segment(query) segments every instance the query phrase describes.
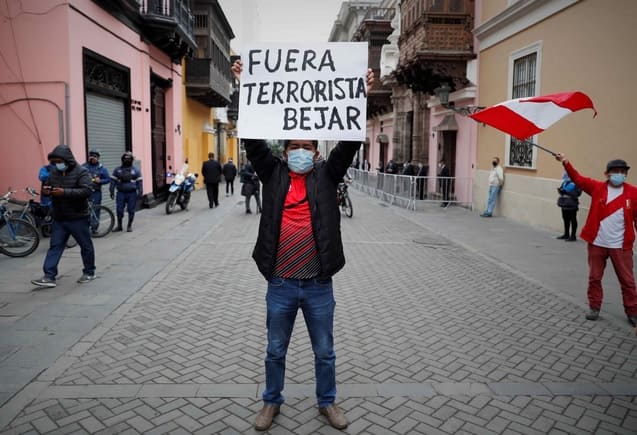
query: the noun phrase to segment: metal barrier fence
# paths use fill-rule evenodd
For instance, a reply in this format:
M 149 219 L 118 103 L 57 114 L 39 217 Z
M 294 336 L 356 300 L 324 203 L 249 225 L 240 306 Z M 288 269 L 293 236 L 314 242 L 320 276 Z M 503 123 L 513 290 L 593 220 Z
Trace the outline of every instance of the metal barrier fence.
M 395 204 L 409 209 L 416 210 L 421 206 L 427 203 L 438 203 L 442 206 L 447 207 L 452 204 L 472 208 L 472 177 L 424 177 L 390 174 L 379 172 L 366 171 L 350 168 L 347 173 L 353 181 L 352 186 L 357 189 L 390 204 Z

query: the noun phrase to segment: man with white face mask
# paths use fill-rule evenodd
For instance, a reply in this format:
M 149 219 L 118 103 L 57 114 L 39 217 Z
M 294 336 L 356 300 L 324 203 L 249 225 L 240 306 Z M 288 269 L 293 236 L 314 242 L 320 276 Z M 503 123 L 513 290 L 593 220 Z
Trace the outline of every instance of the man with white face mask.
M 624 160 L 618 159 L 609 161 L 605 170 L 606 181 L 599 181 L 580 175 L 562 153 L 558 153 L 555 158 L 562 163 L 568 175 L 575 184 L 592 197 L 590 211 L 580 237 L 588 243 L 589 282 L 588 297 L 590 311 L 585 318 L 589 320 L 597 320 L 601 309 L 603 293 L 601 282 L 607 259 L 610 258 L 621 286 L 624 308 L 628 320 L 633 326 L 637 326 L 637 294 L 633 270 L 633 246 L 635 239 L 635 228 L 637 224 L 637 187 L 624 182 L 630 168 Z
M 303 312 L 315 357 L 316 393 L 320 414 L 325 415 L 332 426 L 338 429 L 346 429 L 348 422 L 341 410 L 334 404 L 336 392 L 335 357 L 333 339 L 333 322 L 335 303 L 331 279 L 345 264 L 340 228 L 340 212 L 336 200 L 337 188 L 360 147 L 361 142 L 339 142 L 327 159 L 320 159 L 316 140 L 285 140 L 283 159 L 274 156 L 264 140 L 243 140 L 247 157 L 252 163 L 262 183 L 262 211 L 257 242 L 252 255 L 260 271 L 268 282 L 266 299 L 267 311 L 267 353 L 265 361 L 265 389 L 262 396 L 265 404 L 255 419 L 255 430 L 268 430 L 284 399 L 281 393 L 284 387 L 286 355 L 298 309 Z M 242 67 L 241 61 L 236 61 L 231 68 L 235 77 L 239 81 Z M 373 84 L 373 72 L 369 70 L 367 76 L 367 90 Z

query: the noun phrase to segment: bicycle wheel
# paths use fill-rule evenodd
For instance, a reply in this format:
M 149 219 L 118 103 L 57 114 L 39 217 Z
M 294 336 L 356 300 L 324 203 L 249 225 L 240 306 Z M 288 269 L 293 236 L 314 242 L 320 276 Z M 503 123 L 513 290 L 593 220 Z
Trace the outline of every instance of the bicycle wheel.
M 351 200 L 347 194 L 343 199 L 343 205 L 342 207 L 347 217 L 351 218 L 353 215 L 353 208 Z
M 15 219 L 21 219 L 25 220 L 30 223 L 35 227 L 37 228 L 36 220 L 34 216 L 29 212 L 25 212 L 21 210 L 15 210 L 11 212 L 11 217 Z
M 91 213 L 91 222 L 97 222 L 97 228 L 91 228 L 92 236 L 98 238 L 103 237 L 112 231 L 115 222 L 115 218 L 114 214 L 108 207 L 101 205 L 97 206 L 93 206 Z
M 4 220 L 0 225 L 0 250 L 5 254 L 11 257 L 24 257 L 36 250 L 39 244 L 39 237 L 38 230 L 31 224 L 27 221 L 21 219 L 9 218 L 8 222 Z

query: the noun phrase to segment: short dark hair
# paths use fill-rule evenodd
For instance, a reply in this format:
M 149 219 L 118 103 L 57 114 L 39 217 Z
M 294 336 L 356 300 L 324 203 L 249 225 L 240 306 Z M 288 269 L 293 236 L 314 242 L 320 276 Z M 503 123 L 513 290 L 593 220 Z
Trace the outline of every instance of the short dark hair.
M 214 158 L 214 154 L 213 152 L 209 152 L 208 154 L 208 158 Z
M 295 139 L 291 139 L 293 140 L 285 140 L 284 143 L 284 149 L 287 149 L 289 144 Z M 315 149 L 318 149 L 318 140 L 311 140 L 312 144 L 314 145 Z

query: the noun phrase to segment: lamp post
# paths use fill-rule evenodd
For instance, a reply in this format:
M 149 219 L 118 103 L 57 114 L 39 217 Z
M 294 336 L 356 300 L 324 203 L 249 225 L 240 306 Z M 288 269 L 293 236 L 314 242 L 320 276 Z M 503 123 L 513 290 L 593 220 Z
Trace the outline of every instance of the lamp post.
M 482 106 L 466 106 L 456 107 L 454 102 L 449 102 L 449 96 L 451 89 L 447 83 L 443 82 L 438 88 L 434 89 L 435 94 L 439 99 L 441 106 L 463 116 L 467 116 L 473 114 L 482 110 L 486 107 Z

